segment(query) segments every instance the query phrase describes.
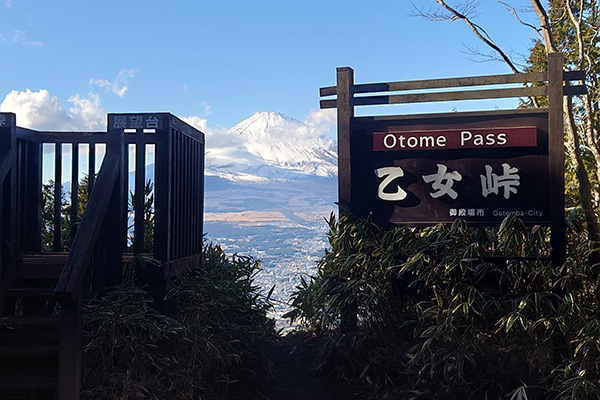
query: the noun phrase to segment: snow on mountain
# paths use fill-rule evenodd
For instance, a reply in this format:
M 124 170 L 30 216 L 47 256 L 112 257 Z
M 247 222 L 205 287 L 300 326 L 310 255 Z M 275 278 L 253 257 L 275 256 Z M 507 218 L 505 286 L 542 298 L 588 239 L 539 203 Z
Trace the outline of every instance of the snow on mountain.
M 288 179 L 312 176 L 331 177 L 337 175 L 337 162 L 336 145 L 334 140 L 320 134 L 314 129 L 297 120 L 277 112 L 259 112 L 228 130 L 207 134 L 206 175 L 214 175 L 234 181 L 252 181 L 257 182 L 275 179 Z

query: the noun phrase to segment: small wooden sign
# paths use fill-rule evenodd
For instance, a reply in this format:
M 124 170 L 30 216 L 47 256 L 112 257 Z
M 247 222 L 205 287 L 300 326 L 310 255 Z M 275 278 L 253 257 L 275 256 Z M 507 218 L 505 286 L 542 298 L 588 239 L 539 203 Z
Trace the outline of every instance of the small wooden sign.
M 154 133 L 158 130 L 165 129 L 169 126 L 165 121 L 165 113 L 141 113 L 137 114 L 108 114 L 108 129 L 121 129 L 125 130 L 125 133 L 135 133 L 139 130 L 145 133 Z

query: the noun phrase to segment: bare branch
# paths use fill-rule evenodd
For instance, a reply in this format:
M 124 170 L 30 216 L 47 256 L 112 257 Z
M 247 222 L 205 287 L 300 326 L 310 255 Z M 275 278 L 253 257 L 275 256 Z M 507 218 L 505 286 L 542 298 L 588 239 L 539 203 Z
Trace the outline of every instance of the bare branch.
M 455 14 L 449 13 L 440 12 L 431 8 L 427 9 L 417 7 L 412 1 L 411 4 L 414 11 L 408 15 L 410 16 L 417 17 L 421 17 L 433 21 L 454 21 L 458 19 Z M 476 12 L 479 3 L 471 0 L 462 3 L 458 3 L 455 8 L 463 15 L 468 16 L 471 18 L 475 17 L 480 14 Z
M 450 6 L 443 0 L 436 0 L 437 3 L 449 12 L 452 17 L 450 20 L 463 20 L 475 34 L 480 39 L 488 46 L 492 48 L 499 56 L 502 61 L 505 62 L 514 73 L 519 73 L 520 71 L 508 56 L 492 39 L 482 27 L 472 22 L 470 18 L 465 14 Z M 471 10 L 473 10 L 474 3 L 470 3 L 471 7 Z
M 516 9 L 503 1 L 499 0 L 497 1 L 508 11 L 512 14 L 514 15 L 518 22 L 525 26 L 529 27 L 534 30 L 540 39 L 540 40 L 544 40 L 541 32 L 541 28 L 538 27 L 532 24 L 526 22 L 521 19 Z
M 479 63 L 488 62 L 505 62 L 496 52 L 486 53 L 480 50 L 476 46 L 472 47 L 467 46 L 463 44 L 466 50 L 463 53 L 467 55 L 471 61 Z M 511 48 L 511 51 L 507 53 L 511 59 L 519 58 L 525 60 L 526 60 L 526 56 L 521 53 L 516 53 Z M 525 69 L 526 64 L 513 61 L 514 65 L 521 70 Z M 516 57 L 512 54 L 515 54 L 519 57 Z

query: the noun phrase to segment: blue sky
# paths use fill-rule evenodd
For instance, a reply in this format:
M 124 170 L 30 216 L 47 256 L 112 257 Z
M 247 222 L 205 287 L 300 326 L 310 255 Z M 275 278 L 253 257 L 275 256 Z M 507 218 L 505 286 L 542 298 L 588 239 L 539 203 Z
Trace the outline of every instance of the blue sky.
M 181 117 L 189 117 L 208 130 L 228 128 L 258 111 L 279 111 L 304 122 L 310 115 L 331 127 L 331 118 L 318 117 L 318 88 L 335 84 L 335 67 L 353 66 L 357 82 L 392 81 L 503 73 L 511 72 L 499 62 L 475 62 L 465 52 L 466 47 L 476 47 L 488 52 L 462 22 L 433 22 L 410 16 L 415 7 L 407 0 L 337 1 L 319 0 L 289 1 L 275 0 L 183 1 L 0 0 L 0 100 L 2 111 L 18 111 L 18 123 L 40 129 L 99 129 L 105 112 L 139 112 L 168 111 Z M 516 54 L 526 54 L 535 32 L 519 24 L 496 0 L 481 0 L 477 19 L 500 45 Z M 436 9 L 435 0 L 413 0 L 415 6 Z M 511 5 L 520 8 L 530 5 L 527 0 L 507 0 Z M 522 17 L 535 23 L 535 14 L 526 12 Z

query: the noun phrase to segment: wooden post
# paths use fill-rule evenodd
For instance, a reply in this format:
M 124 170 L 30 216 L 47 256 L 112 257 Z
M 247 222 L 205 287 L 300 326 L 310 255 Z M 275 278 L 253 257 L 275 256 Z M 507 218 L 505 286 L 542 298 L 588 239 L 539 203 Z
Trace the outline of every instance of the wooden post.
M 88 199 L 93 187 L 95 182 L 96 166 L 95 168 L 96 160 L 96 154 L 95 156 L 96 148 L 96 143 L 90 143 L 89 148 L 88 172 L 88 191 L 87 189 Z
M 551 233 L 552 261 L 555 266 L 559 266 L 565 262 L 566 252 L 565 196 L 564 177 L 564 156 L 565 152 L 564 141 L 563 98 L 563 58 L 562 53 L 548 53 L 548 109 L 550 176 L 550 189 Z
M 351 172 L 352 162 L 351 144 L 353 140 L 352 135 L 352 124 L 354 116 L 354 72 L 352 68 L 348 67 L 341 67 L 337 69 L 337 112 L 338 134 L 338 200 L 341 206 L 351 206 L 353 198 L 352 176 Z M 350 303 L 341 311 L 340 320 L 340 326 L 342 333 L 356 331 L 358 322 L 357 313 L 357 303 Z M 343 213 L 343 209 L 339 209 L 340 218 Z
M 134 203 L 133 207 L 134 211 L 134 233 L 133 252 L 136 254 L 142 253 L 146 250 L 144 245 L 145 243 L 144 208 L 145 200 L 145 183 L 146 179 L 145 174 L 145 145 L 142 140 L 137 140 L 135 144 L 135 182 Z
M 62 303 L 61 312 L 60 335 L 59 379 L 58 386 L 58 400 L 79 400 L 80 394 L 82 371 L 82 331 L 83 327 L 82 316 L 82 300 L 79 296 L 75 302 L 70 304 Z
M 71 228 L 70 237 L 70 243 L 72 243 L 76 234 L 78 228 L 79 218 L 79 156 L 79 144 L 75 141 L 72 145 L 72 162 L 71 185 L 71 191 L 70 230 Z
M 348 67 L 341 67 L 337 69 L 337 99 L 338 149 L 338 199 L 339 203 L 345 206 L 350 206 L 352 202 L 351 167 L 351 144 L 352 122 L 354 115 L 353 93 L 354 79 L 354 72 L 352 68 Z
M 7 151 L 6 156 L 9 160 L 0 160 L 0 164 L 5 161 L 9 163 L 10 169 L 4 179 L 0 181 L 0 237 L 3 241 L 0 245 L 0 279 L 4 278 L 4 273 L 10 259 L 18 238 L 18 228 L 16 225 L 17 212 L 16 211 L 17 204 L 16 197 L 16 171 L 15 164 L 16 142 L 16 118 L 15 114 L 9 113 L 0 114 L 0 150 Z
M 42 149 L 40 143 L 22 142 L 18 147 L 18 153 L 16 156 L 20 163 L 17 179 L 18 197 L 18 225 L 21 232 L 20 242 L 24 251 L 41 251 L 41 205 L 42 195 L 41 191 L 42 173 Z
M 173 198 L 171 194 L 172 190 L 173 163 L 172 134 L 170 127 L 156 132 L 155 161 L 155 219 L 154 242 L 154 258 L 164 262 L 169 262 L 172 258 L 172 245 L 171 241 L 172 219 L 171 213 L 174 206 Z
M 52 250 L 56 253 L 64 250 L 64 244 L 61 239 L 62 221 L 61 215 L 62 209 L 62 143 L 56 143 L 55 148 L 55 171 L 54 194 L 54 209 L 53 232 L 53 243 Z

